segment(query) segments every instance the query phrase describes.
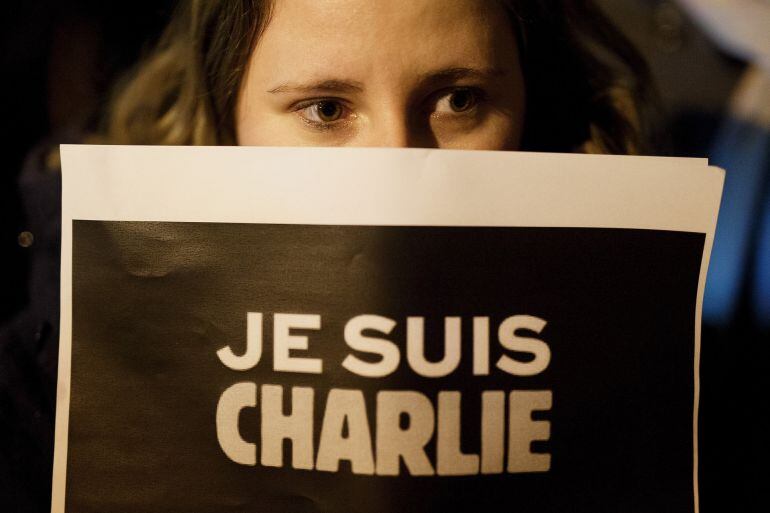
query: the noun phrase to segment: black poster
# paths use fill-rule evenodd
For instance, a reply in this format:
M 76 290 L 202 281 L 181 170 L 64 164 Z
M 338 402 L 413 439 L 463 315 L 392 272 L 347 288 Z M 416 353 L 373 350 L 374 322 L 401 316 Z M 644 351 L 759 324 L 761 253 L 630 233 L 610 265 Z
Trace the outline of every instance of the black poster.
M 72 222 L 72 343 L 65 506 L 71 512 L 341 512 L 694 512 L 693 426 L 696 298 L 705 242 L 704 233 L 634 229 L 374 226 L 96 221 Z

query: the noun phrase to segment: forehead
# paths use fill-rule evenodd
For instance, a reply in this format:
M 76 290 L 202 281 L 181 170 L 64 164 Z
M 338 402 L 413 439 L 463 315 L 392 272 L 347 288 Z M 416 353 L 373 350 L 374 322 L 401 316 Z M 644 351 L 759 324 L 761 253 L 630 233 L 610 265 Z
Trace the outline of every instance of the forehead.
M 515 50 L 515 39 L 501 3 L 496 0 L 275 0 L 272 18 L 256 47 L 251 63 L 273 75 L 285 72 L 314 74 L 337 71 L 371 77 L 386 71 L 420 72 L 426 69 L 456 66 L 512 66 L 512 54 Z

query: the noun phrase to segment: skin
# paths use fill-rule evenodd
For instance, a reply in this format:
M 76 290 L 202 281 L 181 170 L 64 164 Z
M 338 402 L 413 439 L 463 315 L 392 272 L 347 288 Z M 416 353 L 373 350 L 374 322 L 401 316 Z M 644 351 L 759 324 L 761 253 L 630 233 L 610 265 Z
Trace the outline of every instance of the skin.
M 236 126 L 239 144 L 274 146 L 375 146 L 510 150 L 518 149 L 524 117 L 524 86 L 515 37 L 501 3 L 487 0 L 276 0 L 273 16 L 251 56 L 236 110 Z

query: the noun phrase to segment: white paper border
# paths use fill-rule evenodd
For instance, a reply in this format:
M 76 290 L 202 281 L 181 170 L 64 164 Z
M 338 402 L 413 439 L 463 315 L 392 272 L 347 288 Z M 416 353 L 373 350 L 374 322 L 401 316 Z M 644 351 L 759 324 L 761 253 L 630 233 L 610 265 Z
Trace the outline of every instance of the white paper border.
M 72 220 L 149 221 L 341 225 L 424 226 L 518 226 L 651 229 L 706 233 L 696 304 L 693 429 L 693 474 L 695 511 L 699 511 L 698 468 L 698 413 L 700 389 L 699 371 L 702 301 L 725 172 L 700 159 L 413 149 L 382 149 L 113 146 L 62 145 L 63 189 L 61 287 L 62 298 L 52 502 L 52 513 L 64 513 L 71 369 Z

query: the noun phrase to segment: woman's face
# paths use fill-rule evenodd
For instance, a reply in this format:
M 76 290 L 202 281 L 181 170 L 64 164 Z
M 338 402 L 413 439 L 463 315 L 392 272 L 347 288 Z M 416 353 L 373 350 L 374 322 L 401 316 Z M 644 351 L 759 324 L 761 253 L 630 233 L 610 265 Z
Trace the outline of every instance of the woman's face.
M 442 147 L 447 148 L 508 150 L 518 148 L 524 116 L 524 88 L 515 37 L 501 2 L 485 0 L 275 0 L 273 15 L 250 59 L 236 111 L 238 142 L 243 145 Z

